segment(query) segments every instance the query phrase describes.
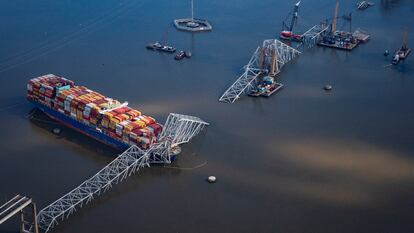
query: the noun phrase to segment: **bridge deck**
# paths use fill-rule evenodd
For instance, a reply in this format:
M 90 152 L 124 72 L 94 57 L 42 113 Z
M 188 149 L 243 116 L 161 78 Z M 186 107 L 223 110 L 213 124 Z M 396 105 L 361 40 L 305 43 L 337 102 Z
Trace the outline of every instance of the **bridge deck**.
M 11 199 L 0 207 L 0 224 L 2 224 L 3 223 L 16 214 L 32 203 L 31 199 L 24 196 L 18 195 L 17 195 Z

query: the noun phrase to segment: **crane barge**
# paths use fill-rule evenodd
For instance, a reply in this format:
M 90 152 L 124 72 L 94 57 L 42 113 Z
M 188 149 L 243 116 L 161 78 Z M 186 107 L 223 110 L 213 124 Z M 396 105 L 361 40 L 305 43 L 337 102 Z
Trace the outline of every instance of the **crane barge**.
M 410 54 L 411 50 L 412 49 L 408 48 L 407 43 L 408 32 L 409 31 L 405 30 L 403 38 L 403 44 L 399 50 L 397 50 L 392 61 L 393 66 L 398 64 L 400 60 L 402 60 L 406 59 L 409 54 Z
M 283 21 L 282 30 L 280 33 L 280 38 L 284 40 L 289 40 L 294 41 L 301 42 L 303 38 L 303 35 L 299 34 L 295 34 L 293 31 L 293 28 L 297 21 L 298 17 L 298 12 L 301 1 L 298 1 L 294 6 L 294 10 L 293 10 L 291 22 L 289 26 L 284 22 Z

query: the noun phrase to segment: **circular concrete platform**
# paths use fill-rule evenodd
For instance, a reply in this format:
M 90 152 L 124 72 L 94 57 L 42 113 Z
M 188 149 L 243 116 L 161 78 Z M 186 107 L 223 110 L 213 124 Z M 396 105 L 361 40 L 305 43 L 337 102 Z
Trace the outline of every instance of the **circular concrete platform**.
M 210 31 L 212 30 L 212 26 L 211 25 L 207 20 L 199 19 L 193 18 L 195 19 L 189 18 L 185 18 L 183 19 L 178 19 L 174 20 L 174 24 L 177 29 L 185 31 L 197 32 L 206 31 Z

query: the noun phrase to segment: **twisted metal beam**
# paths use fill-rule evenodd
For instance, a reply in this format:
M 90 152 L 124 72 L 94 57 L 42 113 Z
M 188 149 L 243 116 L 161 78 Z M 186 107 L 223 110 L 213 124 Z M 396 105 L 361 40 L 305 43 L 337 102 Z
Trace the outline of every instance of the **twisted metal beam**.
M 58 224 L 58 222 L 67 218 L 79 208 L 88 203 L 95 197 L 110 189 L 113 185 L 120 182 L 143 167 L 149 166 L 149 155 L 136 146 L 131 146 L 131 147 L 106 166 L 93 176 L 65 195 L 43 209 L 38 214 L 38 223 L 40 228 L 47 232 Z
M 113 185 L 117 184 L 142 168 L 149 167 L 151 163 L 160 163 L 167 164 L 171 163 L 172 149 L 183 143 L 187 142 L 197 135 L 208 123 L 201 120 L 200 118 L 172 113 L 168 117 L 163 131 L 157 143 L 152 145 L 148 150 L 144 151 L 136 146 L 132 146 L 93 176 L 74 189 L 40 211 L 37 216 L 39 227 L 46 232 L 55 227 L 58 223 L 74 213 L 84 205 L 88 203 L 98 196 L 109 190 Z
M 268 73 L 267 69 L 266 64 L 271 64 L 272 57 L 269 51 L 275 51 L 276 55 L 275 59 L 278 64 L 278 69 L 276 75 L 284 65 L 295 57 L 301 52 L 285 44 L 278 40 L 274 39 L 264 40 L 262 47 L 259 46 L 255 51 L 251 58 L 249 62 L 244 68 L 244 72 L 223 94 L 219 99 L 219 101 L 229 103 L 234 103 L 240 96 L 249 91 L 253 88 L 253 84 L 262 73 Z
M 308 47 L 309 48 L 311 48 L 317 44 L 317 43 L 321 38 L 324 35 L 329 31 L 329 27 L 331 26 L 322 23 L 314 26 L 307 31 L 302 35 L 303 39 L 301 45 L 304 45 Z

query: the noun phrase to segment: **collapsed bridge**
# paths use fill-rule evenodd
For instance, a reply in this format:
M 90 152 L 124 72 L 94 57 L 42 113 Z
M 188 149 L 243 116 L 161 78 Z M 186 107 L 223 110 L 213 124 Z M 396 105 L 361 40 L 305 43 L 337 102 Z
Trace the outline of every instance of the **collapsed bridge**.
M 37 233 L 39 228 L 46 232 L 52 229 L 62 221 L 93 200 L 93 199 L 107 191 L 112 187 L 143 168 L 148 167 L 152 164 L 170 164 L 181 150 L 179 146 L 182 144 L 187 143 L 210 124 L 197 117 L 172 113 L 170 113 L 165 123 L 163 132 L 158 137 L 157 143 L 153 144 L 149 149 L 143 150 L 136 146 L 132 146 L 103 168 L 94 175 L 66 194 L 41 210 L 36 215 L 36 207 L 33 208 L 32 220 L 28 227 L 24 228 L 29 222 L 22 217 L 21 219 L 22 223 L 21 232 L 30 233 Z M 18 195 L 17 196 L 1 206 L 0 224 L 6 221 L 14 215 L 19 213 L 25 208 L 32 203 L 31 199 Z

